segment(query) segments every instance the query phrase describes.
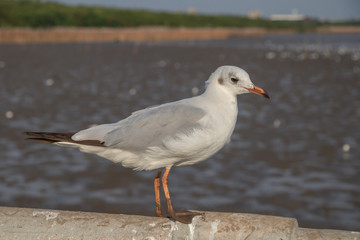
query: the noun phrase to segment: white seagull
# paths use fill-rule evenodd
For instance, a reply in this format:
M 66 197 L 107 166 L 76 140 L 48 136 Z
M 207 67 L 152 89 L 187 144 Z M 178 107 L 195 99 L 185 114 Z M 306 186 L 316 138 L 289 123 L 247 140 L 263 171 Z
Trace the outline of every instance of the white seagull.
M 190 212 L 175 212 L 171 202 L 167 183 L 170 170 L 173 166 L 182 166 L 195 164 L 208 158 L 221 149 L 225 144 L 229 142 L 235 126 L 238 112 L 237 101 L 237 95 L 248 93 L 254 93 L 269 98 L 267 92 L 253 84 L 247 72 L 236 66 L 221 66 L 212 74 L 206 82 L 206 90 L 201 95 L 140 110 L 133 113 L 128 117 L 115 123 L 100 125 L 76 132 L 68 133 L 38 132 L 24 132 L 24 134 L 30 136 L 29 140 L 42 141 L 62 146 L 78 148 L 80 151 L 95 154 L 126 167 L 136 170 L 143 170 L 166 169 L 161 178 L 162 170 L 158 171 L 154 181 L 156 204 L 156 216 L 163 217 L 160 202 L 160 179 L 162 184 L 167 204 L 168 216 L 182 223 L 191 223 L 193 217 L 200 213 Z

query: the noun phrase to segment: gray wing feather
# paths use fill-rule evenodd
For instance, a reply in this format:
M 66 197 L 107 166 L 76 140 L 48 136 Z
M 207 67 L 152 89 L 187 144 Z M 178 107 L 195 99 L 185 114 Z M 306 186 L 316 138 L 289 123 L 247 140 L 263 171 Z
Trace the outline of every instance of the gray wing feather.
M 180 104 L 166 104 L 155 107 L 134 112 L 131 116 L 117 123 L 118 127 L 107 133 L 104 137 L 104 141 L 106 146 L 114 147 L 129 150 L 136 150 L 134 151 L 144 150 L 148 147 L 161 145 L 163 141 L 167 138 L 175 137 L 179 133 L 184 133 L 191 132 L 195 129 L 201 127 L 198 122 L 206 113 L 200 108 L 178 103 Z

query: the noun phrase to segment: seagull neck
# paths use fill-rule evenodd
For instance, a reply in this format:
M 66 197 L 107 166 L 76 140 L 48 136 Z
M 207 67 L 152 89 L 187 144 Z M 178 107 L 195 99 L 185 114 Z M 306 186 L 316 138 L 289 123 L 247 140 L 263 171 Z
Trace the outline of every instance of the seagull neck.
M 210 101 L 212 101 L 218 104 L 225 104 L 223 103 L 229 104 L 233 104 L 237 105 L 237 100 L 236 95 L 233 94 L 228 91 L 227 91 L 221 87 L 212 85 L 210 84 L 202 95 Z

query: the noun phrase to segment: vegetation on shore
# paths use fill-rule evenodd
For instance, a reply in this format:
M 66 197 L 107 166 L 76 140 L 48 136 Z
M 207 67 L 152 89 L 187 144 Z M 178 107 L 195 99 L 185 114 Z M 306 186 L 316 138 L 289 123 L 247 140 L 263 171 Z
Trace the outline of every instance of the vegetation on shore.
M 242 16 L 226 15 L 211 15 L 178 13 L 156 12 L 142 10 L 124 10 L 124 9 L 88 6 L 71 6 L 53 2 L 46 2 L 26 0 L 0 0 L 0 27 L 26 27 L 39 28 L 60 26 L 83 27 L 128 27 L 151 26 L 182 27 L 257 27 L 268 29 L 290 29 L 298 31 L 303 31 L 312 30 L 321 26 L 334 25 L 336 24 L 332 23 L 323 22 L 316 20 L 309 20 L 296 22 L 282 21 L 271 21 L 263 18 L 255 19 L 251 19 Z M 359 21 L 339 22 L 336 25 L 359 25 Z

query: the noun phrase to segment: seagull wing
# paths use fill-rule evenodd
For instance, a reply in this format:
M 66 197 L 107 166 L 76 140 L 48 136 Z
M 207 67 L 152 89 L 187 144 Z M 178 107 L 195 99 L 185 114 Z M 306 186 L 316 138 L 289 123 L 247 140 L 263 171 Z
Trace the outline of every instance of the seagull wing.
M 97 140 L 105 145 L 103 146 L 121 149 L 129 151 L 142 151 L 154 146 L 160 146 L 164 140 L 174 138 L 180 134 L 191 134 L 196 129 L 201 127 L 199 120 L 205 115 L 205 111 L 200 108 L 194 106 L 187 103 L 187 101 L 179 101 L 177 102 L 169 103 L 137 111 L 127 118 L 112 124 L 104 124 L 80 131 L 71 138 L 76 141 L 93 140 Z
M 162 145 L 163 141 L 170 138 L 174 138 L 179 134 L 191 134 L 196 128 L 200 128 L 199 120 L 206 114 L 202 109 L 179 102 L 166 104 L 155 107 L 134 112 L 130 117 L 119 122 L 117 127 L 104 136 L 104 142 L 105 146 L 118 148 L 122 149 L 139 151 L 144 150 L 149 147 Z

